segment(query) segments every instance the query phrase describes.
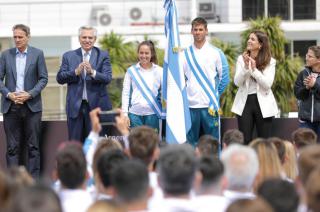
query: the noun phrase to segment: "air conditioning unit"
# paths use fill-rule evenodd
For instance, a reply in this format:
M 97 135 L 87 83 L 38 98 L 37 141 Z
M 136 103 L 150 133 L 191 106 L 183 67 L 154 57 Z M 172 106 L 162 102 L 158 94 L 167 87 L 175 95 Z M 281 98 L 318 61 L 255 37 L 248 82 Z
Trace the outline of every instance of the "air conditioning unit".
M 142 11 L 141 9 L 137 7 L 134 7 L 130 9 L 129 13 L 129 17 L 134 21 L 138 21 L 142 16 Z
M 112 20 L 112 18 L 109 12 L 104 10 L 100 10 L 102 11 L 97 11 L 97 26 L 109 26 L 111 24 Z
M 216 7 L 214 2 L 212 1 L 201 1 L 199 2 L 198 3 L 198 16 L 202 17 L 206 19 L 216 19 Z

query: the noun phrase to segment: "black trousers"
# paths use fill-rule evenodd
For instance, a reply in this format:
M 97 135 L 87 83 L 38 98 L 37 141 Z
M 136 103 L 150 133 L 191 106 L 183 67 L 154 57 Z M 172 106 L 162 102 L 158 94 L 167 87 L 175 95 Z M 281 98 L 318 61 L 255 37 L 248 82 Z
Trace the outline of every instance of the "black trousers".
M 244 134 L 244 140 L 245 144 L 249 144 L 252 141 L 253 137 L 253 133 L 254 127 L 256 127 L 257 133 L 257 137 L 266 138 L 270 137 L 272 134 L 272 122 L 274 117 L 271 117 L 263 118 L 259 104 L 256 94 L 250 94 L 252 95 L 248 95 L 244 110 L 241 116 L 237 116 L 238 126 L 239 130 Z
M 4 114 L 4 129 L 6 134 L 7 146 L 6 158 L 8 167 L 15 165 L 21 165 L 25 166 L 28 171 L 34 178 L 38 178 L 40 174 L 40 153 L 39 144 L 41 125 L 41 120 L 42 112 L 32 112 L 26 104 L 20 105 L 12 104 L 8 112 Z

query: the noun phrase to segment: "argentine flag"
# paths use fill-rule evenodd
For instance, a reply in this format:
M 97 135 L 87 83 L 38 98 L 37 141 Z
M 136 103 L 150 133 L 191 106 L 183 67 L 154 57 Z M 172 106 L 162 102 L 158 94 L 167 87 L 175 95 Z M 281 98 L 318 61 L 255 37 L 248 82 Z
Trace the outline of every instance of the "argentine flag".
M 166 104 L 166 141 L 169 143 L 182 143 L 186 142 L 186 135 L 191 126 L 190 114 L 189 109 L 185 84 L 185 79 L 180 58 L 184 55 L 180 48 L 180 42 L 178 26 L 178 17 L 175 2 L 174 0 L 165 0 L 164 8 L 166 9 L 165 24 L 165 33 L 167 41 L 165 52 L 163 71 L 163 79 L 162 94 Z

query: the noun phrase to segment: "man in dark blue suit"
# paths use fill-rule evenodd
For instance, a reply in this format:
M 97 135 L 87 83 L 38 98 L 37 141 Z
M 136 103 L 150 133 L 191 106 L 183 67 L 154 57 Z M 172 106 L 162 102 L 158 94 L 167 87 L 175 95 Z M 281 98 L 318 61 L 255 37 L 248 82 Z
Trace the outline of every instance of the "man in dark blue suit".
M 112 72 L 108 53 L 93 46 L 96 40 L 97 32 L 95 28 L 89 27 L 81 27 L 79 30 L 79 40 L 81 48 L 71 51 L 66 52 L 63 57 L 61 66 L 56 78 L 59 84 L 68 84 L 66 106 L 67 120 L 68 124 L 69 140 L 77 140 L 83 142 L 88 135 L 91 129 L 90 123 L 89 112 L 94 108 L 99 107 L 103 110 L 110 110 L 112 107 L 107 93 L 106 86 L 112 80 Z
M 6 134 L 7 146 L 6 158 L 8 166 L 15 165 L 25 165 L 33 177 L 38 177 L 40 173 L 40 162 L 39 139 L 41 127 L 42 106 L 41 97 L 41 92 L 45 87 L 48 81 L 48 75 L 43 52 L 40 50 L 28 45 L 30 34 L 30 28 L 22 24 L 18 24 L 13 27 L 13 36 L 16 47 L 7 50 L 2 53 L 0 61 L 0 91 L 2 94 L 2 111 L 4 118 L 4 129 Z M 26 149 L 27 154 L 24 153 Z

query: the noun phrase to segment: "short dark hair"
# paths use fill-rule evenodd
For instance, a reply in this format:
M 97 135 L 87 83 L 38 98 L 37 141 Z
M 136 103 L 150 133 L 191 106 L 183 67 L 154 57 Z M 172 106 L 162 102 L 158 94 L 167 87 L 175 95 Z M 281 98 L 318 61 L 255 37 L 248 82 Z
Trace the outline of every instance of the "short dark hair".
M 217 183 L 222 176 L 224 172 L 224 167 L 222 163 L 219 159 L 213 157 L 203 156 L 205 157 L 201 157 L 199 161 L 199 169 L 202 175 L 202 187 L 205 188 Z
M 153 154 L 155 150 L 159 144 L 159 137 L 155 130 L 150 127 L 146 126 L 140 126 L 132 129 L 128 137 L 129 143 L 130 153 L 132 157 L 142 160 L 147 166 L 151 163 Z
M 318 143 L 317 142 L 317 135 L 312 129 L 306 128 L 299 128 L 293 132 L 292 135 L 292 140 L 295 146 L 299 149 L 307 145 L 314 144 Z
M 121 202 L 130 203 L 146 198 L 149 186 L 149 175 L 147 167 L 139 160 L 128 160 L 121 163 L 115 167 L 111 175 L 111 180 L 112 184 L 116 191 L 117 196 L 115 197 Z
M 237 129 L 230 129 L 225 132 L 224 133 L 222 138 L 222 142 L 228 146 L 228 145 L 235 144 L 244 144 L 244 136 L 242 132 Z
M 30 28 L 27 26 L 23 24 L 17 24 L 13 26 L 12 31 L 17 30 L 15 29 L 19 29 L 25 32 L 26 36 L 30 36 Z
M 21 190 L 15 195 L 13 200 L 12 203 L 11 210 L 15 212 L 44 212 L 42 211 L 51 212 L 62 212 L 62 208 L 60 200 L 56 193 L 49 187 L 45 185 L 41 184 L 35 184 L 35 185 L 27 187 Z
M 213 156 L 218 158 L 219 150 L 219 142 L 217 139 L 210 135 L 204 135 L 200 137 L 198 142 L 197 147 L 202 157 L 203 156 Z
M 207 23 L 206 19 L 205 19 L 202 17 L 195 17 L 197 18 L 193 19 L 191 23 L 192 27 L 192 28 L 198 25 L 204 25 L 205 29 L 207 29 Z
M 285 180 L 276 178 L 278 179 L 268 179 L 263 182 L 259 187 L 257 192 L 259 196 L 263 198 L 273 207 L 274 211 L 279 212 L 296 212 L 299 204 L 299 196 L 295 188 L 294 184 Z
M 73 189 L 77 188 L 83 184 L 86 178 L 86 165 L 87 165 L 85 156 L 80 143 L 74 142 L 66 142 L 62 149 L 58 150 L 56 158 L 57 164 L 57 171 L 58 177 L 62 184 L 62 185 L 66 187 L 66 188 Z
M 106 188 L 110 186 L 111 186 L 111 176 L 114 169 L 116 167 L 120 164 L 126 160 L 127 160 L 127 156 L 120 150 L 114 149 L 112 149 L 104 153 L 98 158 L 97 163 L 97 168 L 98 174 L 103 185 Z
M 189 194 L 190 190 L 191 190 L 197 167 L 197 162 L 195 157 L 193 148 L 187 144 L 172 144 L 165 147 L 161 150 L 159 159 L 157 165 L 160 186 L 165 194 L 176 195 L 180 195 Z

